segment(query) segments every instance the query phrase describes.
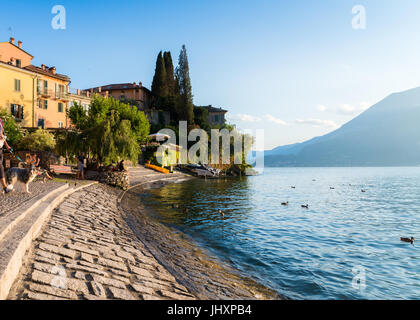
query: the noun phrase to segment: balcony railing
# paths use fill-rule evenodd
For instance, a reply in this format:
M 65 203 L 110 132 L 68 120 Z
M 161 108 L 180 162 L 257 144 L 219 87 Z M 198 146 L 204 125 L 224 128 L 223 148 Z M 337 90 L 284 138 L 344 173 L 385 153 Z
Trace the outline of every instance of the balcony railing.
M 40 87 L 38 87 L 37 90 L 37 94 L 44 97 L 51 97 L 53 95 L 53 91 L 46 88 Z
M 70 97 L 68 93 L 63 91 L 56 91 L 55 94 L 55 99 L 59 100 L 68 101 L 70 100 Z

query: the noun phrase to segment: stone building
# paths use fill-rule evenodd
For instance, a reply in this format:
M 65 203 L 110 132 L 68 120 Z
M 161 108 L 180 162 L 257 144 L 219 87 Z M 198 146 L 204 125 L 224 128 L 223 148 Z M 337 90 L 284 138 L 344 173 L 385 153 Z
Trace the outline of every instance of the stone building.
M 216 108 L 211 105 L 207 106 L 203 106 L 203 108 L 207 109 L 208 113 L 208 122 L 211 126 L 216 125 L 222 125 L 226 123 L 225 115 L 228 111 L 221 108 Z

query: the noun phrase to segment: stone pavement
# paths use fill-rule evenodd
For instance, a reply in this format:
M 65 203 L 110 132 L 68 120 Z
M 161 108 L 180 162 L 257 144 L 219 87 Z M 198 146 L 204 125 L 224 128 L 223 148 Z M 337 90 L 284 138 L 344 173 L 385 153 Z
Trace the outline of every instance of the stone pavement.
M 128 226 L 117 206 L 118 190 L 102 185 L 94 185 L 75 193 L 64 201 L 53 213 L 48 223 L 27 254 L 19 278 L 15 281 L 8 299 L 148 299 L 194 299 L 195 297 L 170 274 L 151 254 Z
M 6 195 L 0 193 L 0 219 L 5 215 L 13 212 L 25 203 L 33 199 L 42 194 L 46 194 L 60 186 L 64 184 L 63 182 L 47 181 L 46 185 L 40 181 L 35 181 L 37 182 L 32 182 L 29 186 L 29 190 L 32 194 L 28 194 L 24 191 L 24 187 L 18 183 L 15 187 L 15 191 L 12 192 Z

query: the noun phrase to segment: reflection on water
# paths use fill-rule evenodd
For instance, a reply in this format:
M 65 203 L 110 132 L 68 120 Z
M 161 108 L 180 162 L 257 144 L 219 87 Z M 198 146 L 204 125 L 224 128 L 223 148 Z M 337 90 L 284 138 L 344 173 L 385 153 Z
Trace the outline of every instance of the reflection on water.
M 390 298 L 417 299 L 420 295 L 420 268 L 418 247 L 399 242 L 400 236 L 413 236 L 420 239 L 420 168 L 280 168 L 276 169 L 266 169 L 263 175 L 233 180 L 196 180 L 166 186 L 143 195 L 146 204 L 153 207 L 158 219 L 188 234 L 220 258 L 230 263 L 245 274 L 289 297 L 296 298 L 328 299 Z M 354 284 L 353 277 L 360 275 L 357 270 L 364 270 L 366 277 L 366 289 Z M 309 209 L 300 208 L 302 204 L 309 204 Z M 282 206 L 281 202 L 289 201 L 289 206 Z M 220 208 L 224 213 L 224 218 L 217 212 Z

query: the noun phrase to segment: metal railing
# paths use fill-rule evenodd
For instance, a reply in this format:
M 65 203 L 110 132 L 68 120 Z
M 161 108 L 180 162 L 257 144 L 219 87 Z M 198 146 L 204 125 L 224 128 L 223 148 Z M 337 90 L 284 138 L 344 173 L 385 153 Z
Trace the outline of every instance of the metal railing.
M 43 87 L 38 87 L 37 90 L 37 94 L 42 96 L 46 96 L 49 97 L 53 95 L 53 90 L 48 89 Z

